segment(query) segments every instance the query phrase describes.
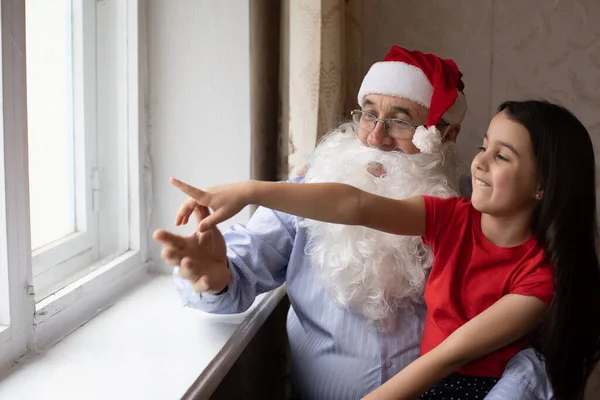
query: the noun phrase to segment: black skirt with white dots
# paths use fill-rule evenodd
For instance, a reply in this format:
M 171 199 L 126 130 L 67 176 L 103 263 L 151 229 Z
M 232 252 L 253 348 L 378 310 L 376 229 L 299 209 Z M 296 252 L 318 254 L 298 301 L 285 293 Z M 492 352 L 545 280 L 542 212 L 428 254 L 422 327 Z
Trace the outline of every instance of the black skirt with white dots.
M 469 376 L 457 374 L 452 374 L 440 382 L 435 385 L 430 389 L 418 398 L 422 400 L 476 400 L 478 399 L 483 400 L 488 393 L 498 381 L 498 378 Z

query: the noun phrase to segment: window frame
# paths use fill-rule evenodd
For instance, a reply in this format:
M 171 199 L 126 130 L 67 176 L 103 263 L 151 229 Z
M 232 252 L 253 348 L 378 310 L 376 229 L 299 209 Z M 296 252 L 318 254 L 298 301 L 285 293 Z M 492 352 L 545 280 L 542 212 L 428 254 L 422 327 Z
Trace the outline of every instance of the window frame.
M 28 190 L 28 167 L 26 94 L 25 77 L 26 70 L 24 49 L 25 43 L 25 1 L 14 1 L 0 0 L 0 97 L 0 146 L 2 150 L 0 156 L 0 251 L 0 292 L 2 307 L 0 314 L 1 323 L 0 362 L 3 364 L 26 351 L 33 336 L 34 317 L 34 308 L 31 266 L 29 208 L 22 205 L 29 205 Z
M 99 91 L 103 83 L 95 72 L 102 68 L 113 80 L 114 85 L 107 90 L 116 95 L 111 111 L 117 115 L 102 114 L 99 102 L 93 106 L 98 112 L 94 119 L 85 119 L 84 126 L 92 125 L 99 138 L 102 134 L 98 120 L 106 116 L 115 122 L 111 127 L 120 138 L 117 154 L 121 159 L 118 189 L 123 191 L 104 215 L 100 206 L 98 218 L 123 218 L 116 225 L 115 249 L 102 254 L 102 233 L 99 229 L 99 254 L 98 261 L 84 267 L 75 280 L 65 281 L 42 298 L 34 298 L 32 255 L 30 248 L 29 202 L 26 131 L 27 127 L 25 72 L 25 0 L 0 0 L 0 13 L 2 56 L 2 103 L 3 127 L 2 146 L 5 161 L 0 168 L 0 184 L 3 177 L 4 183 L 0 192 L 0 227 L 6 221 L 6 230 L 0 229 L 0 302 L 0 316 L 0 327 L 0 366 L 5 366 L 28 351 L 32 351 L 52 345 L 115 302 L 121 294 L 149 277 L 150 262 L 148 248 L 149 213 L 146 206 L 151 203 L 151 171 L 148 153 L 146 118 L 145 2 L 137 0 L 82 0 L 95 6 L 95 18 L 108 18 L 110 23 L 103 29 L 118 27 L 111 37 L 112 43 L 103 43 L 105 33 L 94 23 L 97 42 L 94 54 L 96 61 L 94 75 L 97 90 L 92 96 L 91 91 L 84 91 L 84 96 L 98 102 L 106 100 Z M 96 55 L 103 44 L 114 51 L 115 57 L 100 63 L 102 57 Z M 79 73 L 92 74 L 91 69 L 81 69 Z M 3 273 L 8 276 L 7 284 L 2 284 Z M 105 230 L 106 235 L 115 236 L 115 231 Z M 100 203 L 104 199 L 100 190 Z M 14 170 L 13 175 L 4 173 Z

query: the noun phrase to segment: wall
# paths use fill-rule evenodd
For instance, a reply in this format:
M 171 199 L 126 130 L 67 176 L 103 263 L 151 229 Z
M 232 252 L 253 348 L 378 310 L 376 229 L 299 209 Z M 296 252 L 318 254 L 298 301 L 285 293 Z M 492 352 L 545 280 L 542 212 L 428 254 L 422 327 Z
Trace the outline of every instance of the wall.
M 208 0 L 184 1 L 150 0 L 148 4 L 148 46 L 149 128 L 150 152 L 153 174 L 153 201 L 151 229 L 164 228 L 180 233 L 189 232 L 190 228 L 172 229 L 175 214 L 185 196 L 169 185 L 168 178 L 174 176 L 197 186 L 203 187 L 248 179 L 250 174 L 249 37 L 249 11 L 248 2 L 233 0 L 212 1 Z M 152 241 L 151 250 L 153 259 L 160 260 L 160 248 Z M 231 221 L 242 222 L 247 220 L 249 213 L 247 209 Z M 225 222 L 222 227 L 226 227 L 232 222 Z
M 392 43 L 454 59 L 464 74 L 469 110 L 458 143 L 465 159 L 470 162 L 496 108 L 505 99 L 545 98 L 564 105 L 576 114 L 590 131 L 596 147 L 600 138 L 600 67 L 600 3 L 596 0 L 558 0 L 538 2 L 525 2 L 518 0 L 456 0 L 451 2 L 440 0 L 431 1 L 407 0 L 400 2 L 392 0 L 372 0 L 364 2 L 363 39 L 363 67 L 365 72 L 372 63 L 382 59 Z

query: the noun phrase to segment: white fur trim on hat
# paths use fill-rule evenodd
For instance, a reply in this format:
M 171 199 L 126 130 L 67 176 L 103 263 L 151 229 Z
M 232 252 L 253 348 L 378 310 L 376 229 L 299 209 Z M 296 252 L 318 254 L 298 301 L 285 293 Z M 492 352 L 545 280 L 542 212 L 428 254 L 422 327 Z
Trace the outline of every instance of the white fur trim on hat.
M 462 92 L 458 91 L 457 97 L 453 105 L 443 114 L 442 118 L 447 122 L 454 125 L 457 124 L 457 125 L 461 124 L 466 114 L 467 110 L 467 104 L 465 96 Z
M 358 104 L 362 107 L 364 98 L 367 94 L 378 94 L 394 96 L 408 99 L 429 108 L 433 92 L 433 87 L 426 76 L 420 68 L 401 62 L 386 61 L 388 62 L 378 62 L 373 65 L 364 78 L 358 94 Z
M 431 99 L 433 94 L 433 87 L 425 75 L 420 68 L 401 62 L 387 61 L 389 62 L 377 62 L 372 66 L 364 78 L 358 93 L 358 105 L 363 106 L 364 97 L 370 94 L 378 94 L 394 96 L 408 99 L 429 108 L 431 103 Z M 452 124 L 461 124 L 467 111 L 467 106 L 466 99 L 463 93 L 459 91 L 457 97 L 453 105 L 444 114 L 442 118 Z

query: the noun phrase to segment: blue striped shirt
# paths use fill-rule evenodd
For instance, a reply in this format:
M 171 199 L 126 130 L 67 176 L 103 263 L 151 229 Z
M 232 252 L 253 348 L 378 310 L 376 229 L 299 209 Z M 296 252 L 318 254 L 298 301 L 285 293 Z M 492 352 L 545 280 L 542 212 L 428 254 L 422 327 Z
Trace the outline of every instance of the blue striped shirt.
M 235 225 L 224 234 L 232 279 L 226 293 L 220 295 L 202 294 L 194 292 L 188 282 L 180 278 L 176 270 L 174 274 L 179 292 L 187 306 L 213 313 L 238 313 L 248 309 L 258 294 L 272 290 L 286 282 L 291 306 L 288 313 L 287 326 L 292 358 L 292 377 L 295 390 L 304 399 L 358 399 L 378 387 L 418 357 L 425 310 L 425 305 L 417 305 L 414 313 L 399 309 L 392 333 L 381 333 L 370 328 L 364 317 L 336 304 L 318 278 L 305 251 L 307 231 L 298 225 L 298 217 L 260 207 L 246 226 Z M 490 400 L 543 400 L 551 398 L 543 365 L 530 348 L 514 357 L 508 367 L 504 376 L 486 398 Z

